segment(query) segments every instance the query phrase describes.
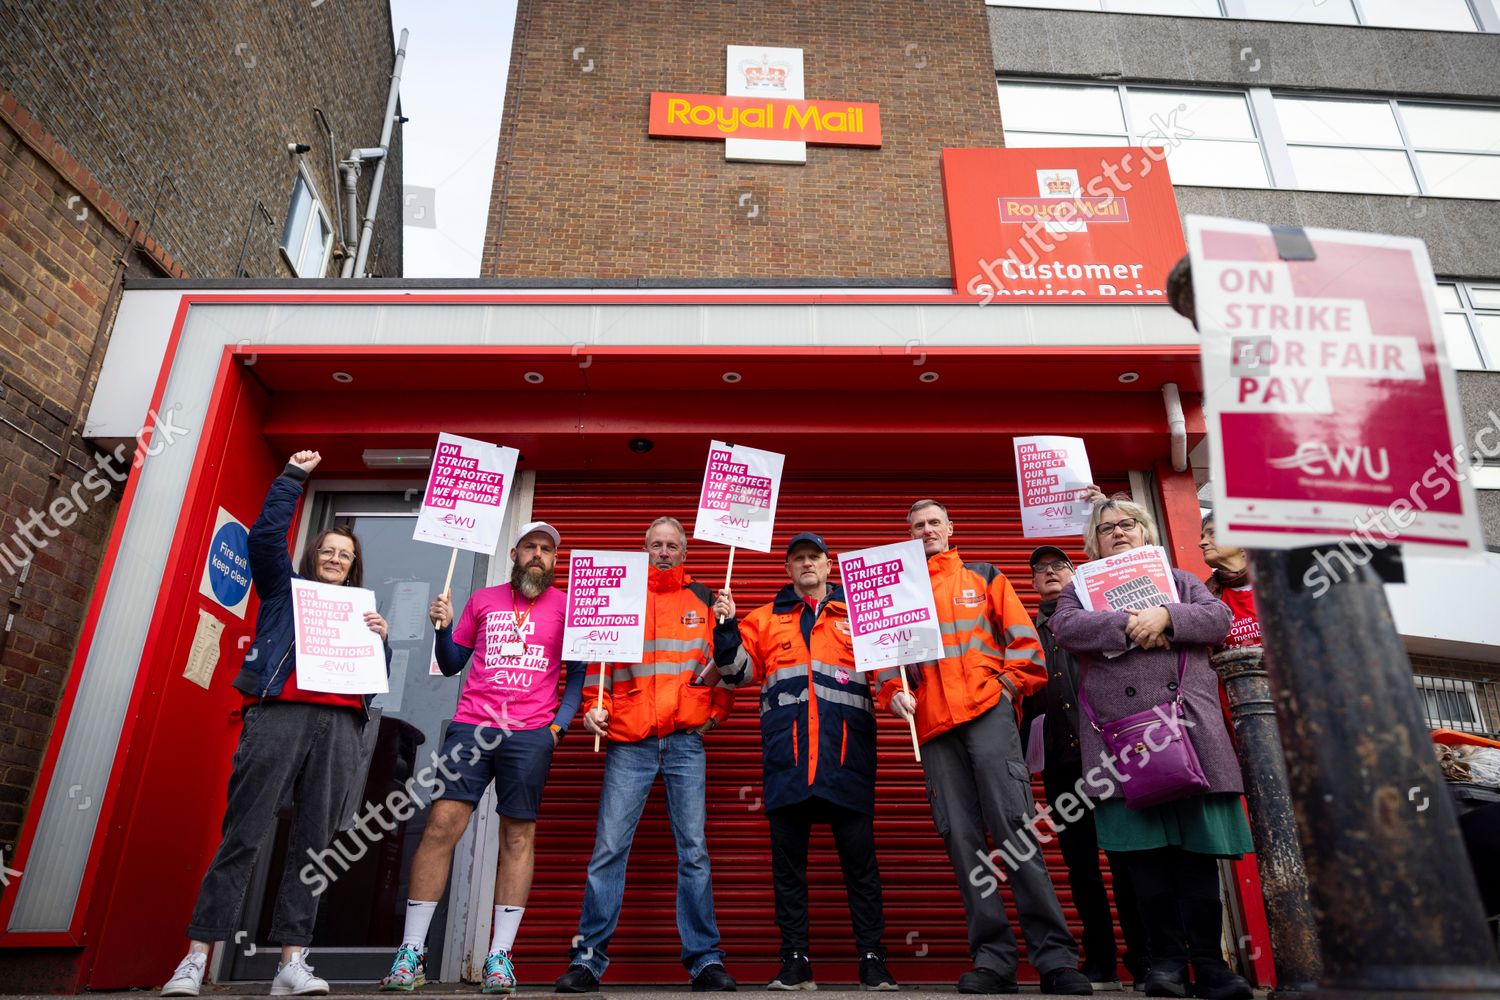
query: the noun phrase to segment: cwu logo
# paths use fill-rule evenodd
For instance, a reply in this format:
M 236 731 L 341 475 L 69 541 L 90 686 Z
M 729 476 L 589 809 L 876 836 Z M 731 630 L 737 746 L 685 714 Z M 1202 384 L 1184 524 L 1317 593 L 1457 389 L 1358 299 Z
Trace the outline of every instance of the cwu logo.
M 898 646 L 910 643 L 914 637 L 913 629 L 902 629 L 901 630 L 885 633 L 876 638 L 875 645 L 880 646 Z
M 1282 470 L 1297 469 L 1308 475 L 1321 478 L 1328 477 L 1358 476 L 1362 468 L 1365 478 L 1381 482 L 1389 478 L 1390 472 L 1387 448 L 1372 449 L 1368 446 L 1331 448 L 1322 442 L 1302 442 L 1292 455 L 1267 461 L 1272 468 Z
M 748 519 L 727 514 L 720 516 L 717 520 L 721 524 L 727 527 L 746 529 L 750 523 Z

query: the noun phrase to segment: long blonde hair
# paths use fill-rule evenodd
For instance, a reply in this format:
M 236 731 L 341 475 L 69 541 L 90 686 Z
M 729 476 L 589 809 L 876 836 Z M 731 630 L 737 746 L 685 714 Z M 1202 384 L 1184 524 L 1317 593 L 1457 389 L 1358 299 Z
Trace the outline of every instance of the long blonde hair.
M 1105 510 L 1114 509 L 1129 517 L 1136 519 L 1144 531 L 1145 545 L 1159 545 L 1159 533 L 1153 518 L 1146 508 L 1130 500 L 1119 497 L 1112 497 L 1098 502 L 1094 505 L 1084 530 L 1084 548 L 1086 556 L 1091 560 L 1100 558 L 1099 543 L 1097 528 L 1102 519 L 1102 514 Z

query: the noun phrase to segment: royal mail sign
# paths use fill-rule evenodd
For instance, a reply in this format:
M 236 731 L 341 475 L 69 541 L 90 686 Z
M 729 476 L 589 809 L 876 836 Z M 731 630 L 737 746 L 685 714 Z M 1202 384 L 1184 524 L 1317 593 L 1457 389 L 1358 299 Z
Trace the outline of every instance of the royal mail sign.
M 726 46 L 726 86 L 724 95 L 662 92 L 651 93 L 648 134 L 653 137 L 724 141 L 726 160 L 783 163 L 806 163 L 806 145 L 836 145 L 876 148 L 882 145 L 878 103 L 804 99 L 802 49 Z

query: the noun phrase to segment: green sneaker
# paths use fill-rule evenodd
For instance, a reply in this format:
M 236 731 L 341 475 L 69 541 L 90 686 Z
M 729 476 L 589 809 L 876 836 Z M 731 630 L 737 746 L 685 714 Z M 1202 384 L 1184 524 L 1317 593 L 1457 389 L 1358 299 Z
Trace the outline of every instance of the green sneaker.
M 425 969 L 425 952 L 420 953 L 413 947 L 403 944 L 398 950 L 390 972 L 381 982 L 380 991 L 399 991 L 408 992 L 426 984 Z
M 481 992 L 485 994 L 511 994 L 517 991 L 517 983 L 510 954 L 504 950 L 490 954 L 487 958 L 484 970 L 484 978 Z

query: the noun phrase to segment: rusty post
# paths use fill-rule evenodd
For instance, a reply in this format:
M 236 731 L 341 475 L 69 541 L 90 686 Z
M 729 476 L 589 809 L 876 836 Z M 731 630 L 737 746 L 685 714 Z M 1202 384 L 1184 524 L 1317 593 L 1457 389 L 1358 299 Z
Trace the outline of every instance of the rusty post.
M 1271 1000 L 1301 998 L 1316 988 L 1321 968 L 1317 932 L 1309 901 L 1306 872 L 1301 854 L 1276 717 L 1261 646 L 1226 650 L 1213 656 L 1211 661 L 1223 682 L 1228 699 L 1256 851 L 1256 860 L 1269 924 L 1276 981 Z

